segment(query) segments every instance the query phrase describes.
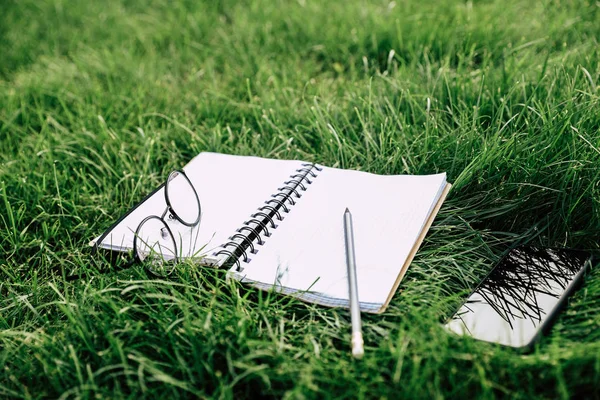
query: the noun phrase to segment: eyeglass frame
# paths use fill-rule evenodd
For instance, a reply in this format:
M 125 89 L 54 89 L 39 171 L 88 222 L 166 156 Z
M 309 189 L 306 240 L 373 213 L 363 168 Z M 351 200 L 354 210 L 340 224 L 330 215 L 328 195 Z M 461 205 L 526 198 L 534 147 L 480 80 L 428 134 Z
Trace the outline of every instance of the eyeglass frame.
M 140 261 L 144 261 L 138 256 L 137 244 L 140 228 L 148 221 L 152 219 L 159 219 L 163 224 L 165 228 L 161 228 L 161 237 L 163 234 L 163 229 L 167 229 L 168 234 L 172 238 L 174 247 L 174 256 L 175 264 L 179 263 L 179 258 L 177 254 L 177 242 L 173 233 L 166 219 L 167 214 L 173 219 L 188 227 L 193 228 L 199 225 L 201 220 L 201 213 L 202 213 L 200 200 L 196 189 L 187 175 L 183 170 L 175 169 L 170 172 L 164 184 L 164 194 L 166 206 L 165 210 L 160 217 L 157 215 L 150 215 L 144 218 L 138 225 L 135 232 L 133 242 L 134 259 L 133 262 Z M 168 196 L 168 185 L 171 180 L 172 175 L 177 173 L 183 176 L 189 184 L 193 191 L 198 205 L 198 215 L 195 221 L 191 223 L 185 222 L 174 210 Z M 158 275 L 150 269 L 147 269 L 153 274 Z M 171 270 L 167 275 L 168 275 L 173 271 Z
M 127 217 L 136 208 L 142 204 L 163 187 L 165 187 L 165 201 L 167 204 L 167 209 L 161 218 L 155 215 L 146 217 L 138 226 L 137 232 L 142 224 L 153 217 L 159 218 L 167 228 L 176 246 L 173 233 L 165 220 L 161 219 L 166 215 L 166 211 L 172 208 L 170 201 L 168 200 L 167 189 L 169 178 L 173 172 L 177 172 L 182 174 L 186 178 L 193 190 L 198 203 L 199 211 L 197 221 L 193 224 L 190 225 L 180 220 L 175 212 L 174 218 L 186 226 L 194 227 L 199 225 L 201 217 L 201 207 L 199 197 L 195 188 L 183 170 L 174 169 L 169 175 L 166 182 L 149 194 L 132 210 L 120 218 L 102 235 L 95 242 L 92 249 L 94 255 L 99 249 L 99 245 L 106 237 L 110 231 Z M 137 252 L 134 246 L 134 257 L 128 261 L 125 265 L 118 267 L 118 270 L 126 269 L 132 266 L 137 261 L 141 261 L 137 255 Z M 86 274 L 74 274 L 65 276 L 66 281 L 72 281 L 84 278 Z M 135 237 L 134 238 L 134 244 L 137 244 Z M 177 255 L 175 252 L 175 258 L 177 262 Z

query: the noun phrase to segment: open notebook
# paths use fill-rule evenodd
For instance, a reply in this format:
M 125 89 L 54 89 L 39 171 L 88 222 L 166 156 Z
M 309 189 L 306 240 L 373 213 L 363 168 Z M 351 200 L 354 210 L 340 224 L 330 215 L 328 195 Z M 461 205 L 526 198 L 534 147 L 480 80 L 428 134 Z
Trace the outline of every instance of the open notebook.
M 356 171 L 325 167 L 300 161 L 278 160 L 202 152 L 183 168 L 197 192 L 201 203 L 201 222 L 197 227 L 189 228 L 177 222 L 169 224 L 179 239 L 179 256 L 194 258 L 200 264 L 230 268 L 233 277 L 261 289 L 279 291 L 320 305 L 349 307 L 349 298 L 344 244 L 343 213 L 348 207 L 353 215 L 360 307 L 363 312 L 384 312 L 450 188 L 445 174 L 415 176 L 411 175 L 385 176 Z M 101 248 L 119 251 L 131 251 L 137 225 L 148 215 L 161 215 L 165 208 L 164 186 L 161 186 L 91 243 Z

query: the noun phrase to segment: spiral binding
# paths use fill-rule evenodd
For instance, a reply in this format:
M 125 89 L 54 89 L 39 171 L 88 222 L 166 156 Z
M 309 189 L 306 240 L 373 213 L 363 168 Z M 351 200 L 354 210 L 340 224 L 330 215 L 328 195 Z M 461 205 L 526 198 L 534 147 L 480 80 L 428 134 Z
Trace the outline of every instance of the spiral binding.
M 275 201 L 276 207 L 277 210 L 279 207 L 283 208 L 283 211 L 288 214 L 289 210 L 285 204 L 285 203 L 280 200 L 276 199 L 271 199 L 267 201 L 265 201 L 265 204 L 269 204 Z
M 283 219 L 281 215 L 277 209 L 269 205 L 266 205 L 259 208 L 258 209 L 258 210 L 263 211 L 266 209 L 273 213 L 275 217 L 276 216 L 278 220 L 278 221 L 282 221 Z
M 258 216 L 266 218 L 270 224 L 271 228 L 276 229 L 278 225 L 273 221 L 273 217 L 261 211 L 260 211 L 251 215 L 251 217 L 255 218 Z
M 244 271 L 241 262 L 248 264 L 251 260 L 248 253 L 257 254 L 260 246 L 264 245 L 264 238 L 270 237 L 279 226 L 275 221 L 282 222 L 285 218 L 284 214 L 289 213 L 297 201 L 313 182 L 323 168 L 313 164 L 303 163 L 288 180 L 284 182 L 284 186 L 277 188 L 278 192 L 271 195 L 270 199 L 266 200 L 264 205 L 258 208 L 235 234 L 229 237 L 229 241 L 222 245 L 220 250 L 215 252 L 212 256 L 225 256 L 219 265 L 230 265 L 230 259 L 235 263 L 238 272 Z

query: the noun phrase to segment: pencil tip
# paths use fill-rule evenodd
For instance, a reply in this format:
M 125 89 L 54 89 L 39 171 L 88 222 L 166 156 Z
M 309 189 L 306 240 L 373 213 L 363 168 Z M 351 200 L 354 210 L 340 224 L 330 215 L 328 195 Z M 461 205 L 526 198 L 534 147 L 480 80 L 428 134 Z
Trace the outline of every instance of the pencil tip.
M 349 213 L 350 212 L 348 208 L 346 208 L 345 211 L 345 213 Z

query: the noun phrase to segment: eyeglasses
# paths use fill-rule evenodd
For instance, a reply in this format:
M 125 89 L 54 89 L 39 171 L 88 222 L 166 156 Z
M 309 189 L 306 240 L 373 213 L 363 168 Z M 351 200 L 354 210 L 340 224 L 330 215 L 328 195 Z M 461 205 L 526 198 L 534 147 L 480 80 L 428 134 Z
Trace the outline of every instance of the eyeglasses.
M 177 222 L 192 229 L 200 224 L 201 216 L 201 209 L 199 197 L 191 181 L 183 171 L 177 170 L 170 173 L 164 186 L 164 191 L 166 207 L 161 216 L 151 215 L 142 220 L 136 230 L 133 242 L 136 259 L 145 263 L 151 273 L 160 276 L 165 276 L 170 274 L 181 259 L 181 255 L 178 251 L 178 244 L 169 223 Z

